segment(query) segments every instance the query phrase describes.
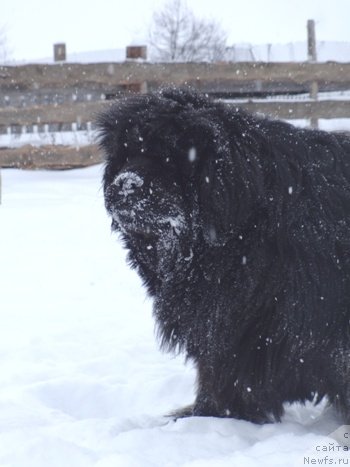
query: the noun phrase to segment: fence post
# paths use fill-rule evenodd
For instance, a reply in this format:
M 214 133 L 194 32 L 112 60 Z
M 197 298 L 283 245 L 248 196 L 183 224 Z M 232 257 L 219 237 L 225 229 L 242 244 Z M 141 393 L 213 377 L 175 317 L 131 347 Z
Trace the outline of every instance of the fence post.
M 134 60 L 137 59 L 141 59 L 146 60 L 147 58 L 147 46 L 146 46 L 140 45 L 142 46 L 127 46 L 126 49 L 126 60 L 130 59 Z
M 308 61 L 311 62 L 316 62 L 317 60 L 316 44 L 315 25 L 315 21 L 313 20 L 308 20 L 307 22 L 307 26 L 308 46 Z
M 64 43 L 56 43 L 58 44 L 54 44 L 54 62 L 59 62 L 66 61 L 66 44 Z
M 316 40 L 315 25 L 315 20 L 307 20 L 307 34 L 308 38 L 307 42 L 308 56 L 308 62 L 317 62 Z M 310 87 L 310 98 L 316 101 L 318 98 L 318 81 L 312 81 Z M 310 126 L 313 128 L 318 128 L 318 117 L 311 117 L 310 122 Z

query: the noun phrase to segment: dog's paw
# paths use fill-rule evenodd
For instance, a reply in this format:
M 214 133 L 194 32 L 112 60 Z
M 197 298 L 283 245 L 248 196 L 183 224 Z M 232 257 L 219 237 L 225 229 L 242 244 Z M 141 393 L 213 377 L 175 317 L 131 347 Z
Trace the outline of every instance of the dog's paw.
M 190 417 L 195 415 L 194 410 L 194 405 L 192 404 L 176 410 L 166 415 L 167 417 L 171 418 L 175 421 L 182 418 Z

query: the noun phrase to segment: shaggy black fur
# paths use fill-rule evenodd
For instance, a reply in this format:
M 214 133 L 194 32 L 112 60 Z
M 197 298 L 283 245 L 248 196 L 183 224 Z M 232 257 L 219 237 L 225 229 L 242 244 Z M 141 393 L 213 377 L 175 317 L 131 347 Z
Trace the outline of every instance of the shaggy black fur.
M 137 269 L 154 301 L 154 312 L 162 347 L 172 351 L 182 351 L 195 363 L 198 373 L 197 396 L 193 406 L 183 411 L 181 415 L 229 416 L 261 423 L 281 418 L 284 402 L 319 400 L 326 394 L 350 424 L 350 325 L 350 138 L 344 135 L 296 128 L 284 122 L 258 118 L 189 90 L 168 89 L 157 93 L 137 96 L 117 101 L 99 117 L 100 143 L 106 157 L 104 188 L 106 207 L 113 220 L 112 228 L 120 233 L 128 250 L 131 265 Z

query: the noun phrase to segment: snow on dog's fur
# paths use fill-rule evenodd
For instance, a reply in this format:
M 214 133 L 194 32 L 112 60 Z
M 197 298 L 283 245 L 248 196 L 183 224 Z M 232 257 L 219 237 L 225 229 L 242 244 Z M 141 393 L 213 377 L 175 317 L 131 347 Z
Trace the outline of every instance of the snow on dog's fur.
M 193 405 L 178 414 L 243 418 L 259 423 L 280 419 L 285 402 L 319 400 L 326 394 L 350 423 L 350 386 L 350 139 L 344 135 L 295 128 L 287 123 L 259 118 L 212 100 L 191 90 L 167 89 L 159 92 L 120 99 L 99 116 L 100 144 L 106 156 L 104 179 L 105 205 L 112 218 L 112 228 L 120 234 L 129 253 L 130 264 L 138 271 L 154 301 L 154 313 L 162 347 L 167 350 L 184 352 L 195 363 L 198 373 L 197 397 Z

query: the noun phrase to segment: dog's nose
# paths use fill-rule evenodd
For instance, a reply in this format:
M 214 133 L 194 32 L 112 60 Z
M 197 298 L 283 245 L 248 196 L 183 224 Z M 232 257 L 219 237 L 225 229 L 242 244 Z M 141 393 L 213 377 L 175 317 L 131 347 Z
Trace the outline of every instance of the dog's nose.
M 141 187 L 144 183 L 143 179 L 139 175 L 134 172 L 128 172 L 124 172 L 116 176 L 113 183 L 118 189 L 118 193 L 122 195 L 127 196 L 130 194 L 134 193 L 136 189 Z

